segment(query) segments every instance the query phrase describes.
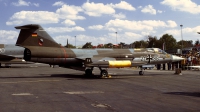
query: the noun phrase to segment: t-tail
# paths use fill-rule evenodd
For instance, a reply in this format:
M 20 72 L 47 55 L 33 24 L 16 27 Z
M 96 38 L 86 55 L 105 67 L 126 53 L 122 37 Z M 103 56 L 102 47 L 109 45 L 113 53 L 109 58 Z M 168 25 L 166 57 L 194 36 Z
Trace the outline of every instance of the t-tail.
M 29 25 L 18 26 L 14 28 L 19 29 L 21 29 L 20 33 L 18 37 L 18 39 L 16 43 L 17 46 L 24 46 L 22 47 L 31 46 L 52 47 L 59 47 L 61 46 L 52 39 L 52 38 L 40 25 L 36 24 L 27 24 Z

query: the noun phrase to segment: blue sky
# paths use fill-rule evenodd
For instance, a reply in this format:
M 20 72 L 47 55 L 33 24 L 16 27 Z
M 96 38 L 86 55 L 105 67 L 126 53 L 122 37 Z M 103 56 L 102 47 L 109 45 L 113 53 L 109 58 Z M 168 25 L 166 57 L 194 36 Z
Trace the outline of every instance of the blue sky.
M 159 39 L 162 35 L 167 33 L 174 36 L 177 41 L 181 40 L 181 29 L 180 25 L 182 24 L 183 40 L 193 40 L 193 42 L 200 38 L 200 35 L 196 33 L 200 31 L 200 0 L 65 0 L 61 1 L 53 0 L 46 1 L 42 0 L 0 0 L 0 44 L 15 44 L 19 33 L 20 32 L 13 27 L 28 24 L 40 24 L 59 44 L 66 45 L 67 38 L 70 44 L 75 44 L 75 35 L 76 37 L 76 45 L 81 46 L 87 42 L 92 42 L 93 45 L 110 43 L 116 44 L 116 31 L 117 33 L 117 43 L 122 42 L 129 44 L 135 41 L 143 40 L 147 40 L 147 35 L 155 36 Z

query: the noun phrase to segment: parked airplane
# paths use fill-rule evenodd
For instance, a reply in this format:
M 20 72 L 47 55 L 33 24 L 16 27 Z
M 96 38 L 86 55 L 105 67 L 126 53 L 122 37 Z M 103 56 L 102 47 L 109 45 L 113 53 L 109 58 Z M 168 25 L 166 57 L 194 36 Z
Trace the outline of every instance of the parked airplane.
M 14 45 L 8 44 L 0 44 L 0 68 L 2 64 L 5 64 L 6 67 L 9 67 L 11 63 L 12 64 L 26 64 L 26 61 L 23 59 L 24 49 L 23 47 L 16 46 L 13 44 Z
M 36 24 L 29 24 L 27 25 L 14 27 L 17 29 L 21 29 L 18 39 L 16 43 L 17 46 L 21 46 L 25 48 L 24 53 L 24 58 L 26 61 L 30 61 L 35 62 L 44 63 L 52 65 L 59 65 L 59 66 L 73 69 L 85 71 L 85 75 L 89 76 L 93 74 L 92 73 L 94 67 L 97 67 L 101 70 L 100 74 L 103 78 L 104 77 L 108 76 L 107 68 L 119 68 L 128 67 L 141 66 L 147 64 L 167 63 L 168 62 L 179 61 L 183 59 L 177 56 L 168 54 L 162 50 L 158 48 L 136 49 L 74 49 L 66 48 L 60 45 L 54 41 L 51 37 L 40 25 Z M 144 75 L 143 68 L 139 73 L 140 75 Z
M 200 70 L 200 66 L 196 65 L 197 66 L 187 66 L 193 68 Z

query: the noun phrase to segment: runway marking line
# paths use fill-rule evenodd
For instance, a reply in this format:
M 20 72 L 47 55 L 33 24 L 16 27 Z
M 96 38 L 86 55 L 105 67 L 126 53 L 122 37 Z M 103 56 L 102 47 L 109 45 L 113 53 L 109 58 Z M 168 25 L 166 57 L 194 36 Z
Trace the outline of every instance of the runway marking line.
M 0 82 L 0 84 L 9 84 L 22 83 L 31 83 L 44 82 L 56 82 L 61 80 L 37 80 L 35 81 L 24 81 L 10 82 Z
M 105 92 L 102 91 L 76 91 L 72 92 L 64 92 L 62 93 L 74 95 L 79 94 L 99 94 L 100 93 L 101 94 Z
M 153 76 L 128 76 L 124 75 L 126 76 L 120 75 L 113 75 L 113 77 L 128 77 L 126 78 L 130 77 L 131 79 L 131 77 L 138 78 L 148 78 Z
M 14 93 L 11 95 L 16 96 L 29 96 L 34 94 L 28 93 L 20 93 L 14 94 Z

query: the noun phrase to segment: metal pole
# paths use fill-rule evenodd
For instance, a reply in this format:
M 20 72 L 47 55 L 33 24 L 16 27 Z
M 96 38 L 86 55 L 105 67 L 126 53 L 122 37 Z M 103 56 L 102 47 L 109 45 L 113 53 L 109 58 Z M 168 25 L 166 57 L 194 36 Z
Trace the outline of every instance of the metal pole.
M 117 32 L 115 32 L 116 34 L 116 46 L 117 44 Z
M 180 25 L 181 29 L 181 35 L 182 41 L 181 54 L 182 55 L 183 46 L 183 42 L 182 29 L 183 25 Z
M 76 35 L 75 37 L 75 49 L 76 47 Z

